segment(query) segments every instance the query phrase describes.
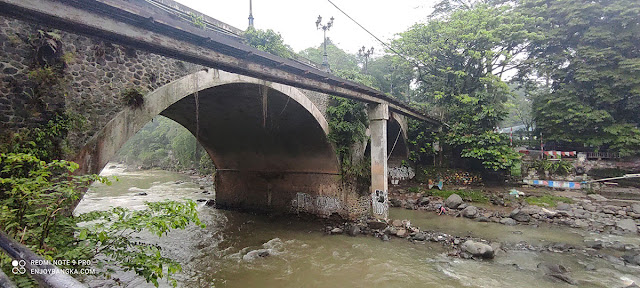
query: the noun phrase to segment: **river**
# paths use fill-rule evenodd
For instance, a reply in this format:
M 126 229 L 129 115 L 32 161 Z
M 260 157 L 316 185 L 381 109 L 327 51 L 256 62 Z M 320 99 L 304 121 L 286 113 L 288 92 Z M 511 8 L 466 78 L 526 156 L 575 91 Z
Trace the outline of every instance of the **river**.
M 416 244 L 406 240 L 395 238 L 387 242 L 368 236 L 324 235 L 322 223 L 299 220 L 294 217 L 273 217 L 213 209 L 200 203 L 200 217 L 207 228 L 190 227 L 185 231 L 175 231 L 159 239 L 151 240 L 159 244 L 167 255 L 183 263 L 183 272 L 176 276 L 180 287 L 368 287 L 576 287 L 545 276 L 535 267 L 541 262 L 562 264 L 571 271 L 567 274 L 580 283 L 578 287 L 624 287 L 634 281 L 640 284 L 640 270 L 594 257 L 587 257 L 580 254 L 521 251 L 509 251 L 489 261 L 465 260 L 446 256 L 446 250 L 441 244 L 429 242 Z M 164 199 L 206 199 L 214 197 L 206 193 L 186 175 L 167 171 L 153 170 L 127 172 L 124 167 L 110 163 L 101 175 L 117 176 L 119 181 L 110 186 L 94 183 L 74 212 L 79 213 L 119 206 L 137 209 L 144 207 L 144 201 L 156 201 Z M 470 220 L 445 216 L 439 217 L 431 213 L 396 208 L 389 211 L 393 219 L 410 219 L 412 224 L 424 230 L 430 229 L 461 236 L 471 235 L 485 239 L 516 243 L 524 240 L 531 244 L 557 242 L 579 245 L 586 239 L 602 237 L 577 230 L 555 227 L 508 226 L 492 223 L 481 223 Z M 154 287 L 132 273 L 118 273 L 118 277 L 129 287 Z M 249 261 L 242 260 L 248 251 L 264 247 L 273 249 L 274 255 Z M 618 237 L 624 242 L 639 243 L 637 237 Z M 95 280 L 88 283 L 92 286 L 105 283 Z M 161 286 L 168 286 L 166 282 L 160 281 Z M 143 191 L 147 196 L 137 195 Z

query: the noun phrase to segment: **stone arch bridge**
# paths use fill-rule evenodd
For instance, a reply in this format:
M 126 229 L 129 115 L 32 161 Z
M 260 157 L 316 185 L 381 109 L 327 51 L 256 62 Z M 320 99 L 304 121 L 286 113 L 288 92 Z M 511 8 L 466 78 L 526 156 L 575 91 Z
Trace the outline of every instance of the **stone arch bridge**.
M 0 0 L 0 73 L 0 119 L 4 123 L 0 128 L 10 131 L 28 127 L 43 116 L 40 110 L 61 109 L 79 114 L 88 120 L 89 129 L 68 136 L 75 151 L 69 158 L 79 163 L 83 173 L 98 173 L 126 141 L 156 115 L 164 115 L 190 130 L 210 155 L 216 167 L 216 201 L 218 205 L 244 209 L 310 213 L 325 217 L 335 213 L 345 218 L 356 218 L 372 212 L 381 218 L 386 218 L 387 162 L 398 163 L 407 157 L 405 116 L 438 123 L 369 88 L 341 79 L 294 60 L 280 58 L 242 45 L 238 40 L 241 31 L 203 15 L 206 29 L 196 29 L 178 16 L 198 13 L 171 1 L 60 1 Z M 372 186 L 369 194 L 342 183 L 336 149 L 328 139 L 329 128 L 326 112 L 331 94 L 368 102 L 370 148 L 364 150 L 365 142 L 354 146 L 354 153 L 362 159 L 366 150 L 371 150 Z M 44 56 L 65 59 L 57 81 L 47 88 L 65 93 L 44 93 L 34 106 L 34 77 Z M 147 91 L 142 106 L 134 108 L 122 104 L 122 94 L 130 87 L 144 87 Z M 62 30 L 49 33 L 54 28 Z

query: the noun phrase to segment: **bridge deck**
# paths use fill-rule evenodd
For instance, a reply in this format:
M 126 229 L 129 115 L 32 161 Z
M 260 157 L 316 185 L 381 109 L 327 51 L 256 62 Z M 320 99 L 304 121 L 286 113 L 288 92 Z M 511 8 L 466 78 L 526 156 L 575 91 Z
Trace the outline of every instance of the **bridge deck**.
M 30 21 L 72 32 L 84 34 L 154 53 L 205 66 L 293 86 L 370 103 L 388 103 L 390 109 L 410 117 L 430 122 L 435 125 L 441 125 L 441 121 L 425 115 L 403 103 L 369 87 L 343 79 L 293 60 L 279 57 L 256 49 L 239 42 L 235 36 L 212 30 L 203 30 L 157 6 L 143 0 L 120 1 L 116 0 L 0 0 L 0 13 L 19 19 Z

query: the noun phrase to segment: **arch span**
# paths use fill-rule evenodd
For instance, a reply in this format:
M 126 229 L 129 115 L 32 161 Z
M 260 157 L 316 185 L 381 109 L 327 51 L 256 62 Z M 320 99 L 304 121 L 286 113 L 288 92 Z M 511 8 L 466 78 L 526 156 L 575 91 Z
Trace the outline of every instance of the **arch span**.
M 76 159 L 84 173 L 98 173 L 116 153 L 124 143 L 155 116 L 160 114 L 172 119 L 190 130 L 207 151 L 218 169 L 216 176 L 216 202 L 222 206 L 255 210 L 302 211 L 324 216 L 336 213 L 348 217 L 347 198 L 338 177 L 339 167 L 334 147 L 327 138 L 329 130 L 327 121 L 314 104 L 297 88 L 212 69 L 206 69 L 181 78 L 145 95 L 143 107 L 137 109 L 125 108 L 119 113 L 98 133 L 87 144 Z

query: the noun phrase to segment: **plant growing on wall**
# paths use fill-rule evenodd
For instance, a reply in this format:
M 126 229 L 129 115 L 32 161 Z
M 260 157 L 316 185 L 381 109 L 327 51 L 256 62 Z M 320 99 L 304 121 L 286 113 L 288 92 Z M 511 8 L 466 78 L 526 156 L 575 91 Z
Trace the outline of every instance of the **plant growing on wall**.
M 138 108 L 142 107 L 144 103 L 144 95 L 142 90 L 138 88 L 128 87 L 122 94 L 122 98 L 124 103 L 128 106 L 135 109 Z

